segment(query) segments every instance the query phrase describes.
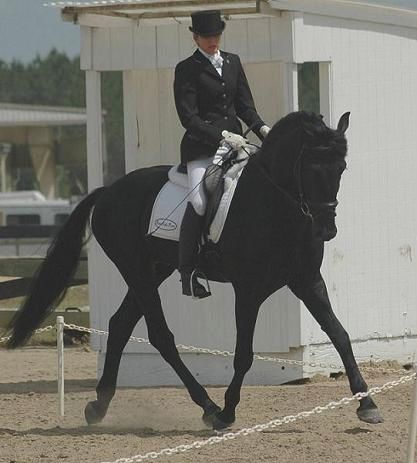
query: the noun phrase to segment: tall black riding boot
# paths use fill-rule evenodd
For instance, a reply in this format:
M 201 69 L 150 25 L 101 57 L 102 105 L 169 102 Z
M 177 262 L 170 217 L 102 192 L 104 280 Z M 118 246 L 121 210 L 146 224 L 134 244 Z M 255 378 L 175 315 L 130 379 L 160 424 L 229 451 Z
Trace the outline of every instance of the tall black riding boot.
M 197 274 L 195 270 L 197 258 L 198 247 L 198 243 L 202 230 L 201 230 L 203 218 L 196 213 L 191 203 L 188 203 L 182 222 L 180 230 L 179 251 L 179 270 L 181 274 L 182 288 L 183 294 L 189 296 L 193 295 L 196 298 L 201 299 L 209 296 L 212 294 L 203 287 L 197 280 Z

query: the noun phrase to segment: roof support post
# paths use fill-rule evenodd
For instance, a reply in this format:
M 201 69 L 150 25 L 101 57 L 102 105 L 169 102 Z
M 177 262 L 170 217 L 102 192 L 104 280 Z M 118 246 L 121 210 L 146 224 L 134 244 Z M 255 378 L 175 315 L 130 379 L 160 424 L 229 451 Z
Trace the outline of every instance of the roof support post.
M 86 73 L 86 93 L 87 115 L 87 160 L 88 182 L 88 190 L 90 191 L 103 185 L 103 140 L 102 117 L 101 90 L 101 72 L 89 70 Z
M 296 63 L 284 63 L 285 69 L 283 74 L 284 78 L 283 80 L 284 86 L 284 102 L 285 114 L 295 111 L 298 111 L 298 69 Z
M 101 73 L 97 71 L 86 70 L 86 94 L 87 116 L 87 160 L 88 182 L 88 190 L 91 191 L 103 185 L 103 138 L 102 115 L 101 90 Z M 102 286 L 98 284 L 99 278 L 103 277 L 102 271 L 100 271 L 100 277 L 97 276 L 97 269 L 107 268 L 106 272 L 113 270 L 108 270 L 108 262 L 94 237 L 88 244 L 88 276 L 89 284 L 90 320 L 91 326 L 96 327 L 101 326 L 100 311 L 94 306 L 99 300 L 99 294 Z M 103 347 L 99 336 L 92 336 L 92 347 L 97 350 Z
M 137 88 L 134 71 L 123 71 L 123 94 L 124 116 L 125 151 L 125 166 L 126 174 L 138 168 L 140 160 L 139 151 L 140 140 L 139 135 L 139 125 L 137 111 Z

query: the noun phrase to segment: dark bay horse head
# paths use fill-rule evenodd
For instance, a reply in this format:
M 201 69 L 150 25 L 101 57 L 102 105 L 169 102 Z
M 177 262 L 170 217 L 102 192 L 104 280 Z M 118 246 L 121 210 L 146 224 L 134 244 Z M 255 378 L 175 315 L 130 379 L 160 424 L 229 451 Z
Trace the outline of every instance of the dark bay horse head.
M 314 238 L 326 241 L 333 239 L 337 233 L 337 228 L 335 223 L 337 200 L 341 176 L 346 167 L 347 144 L 345 134 L 349 124 L 349 113 L 345 113 L 340 119 L 336 129 L 329 128 L 324 122 L 322 116 L 309 112 L 301 111 L 291 113 L 276 123 L 265 140 L 259 156 L 259 160 L 276 184 L 289 195 L 294 205 L 307 217 L 312 220 L 312 231 Z

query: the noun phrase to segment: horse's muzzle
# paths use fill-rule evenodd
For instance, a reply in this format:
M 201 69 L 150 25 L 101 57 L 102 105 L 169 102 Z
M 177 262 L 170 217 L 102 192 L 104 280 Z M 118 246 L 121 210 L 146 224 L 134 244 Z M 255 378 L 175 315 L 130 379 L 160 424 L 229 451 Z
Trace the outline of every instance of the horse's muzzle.
M 333 239 L 337 234 L 337 227 L 335 226 L 330 229 L 326 229 L 322 234 L 322 240 L 325 241 L 329 241 Z
M 316 237 L 323 241 L 329 241 L 334 238 L 337 234 L 337 228 L 335 222 L 336 213 L 334 209 L 327 209 L 325 213 L 320 214 L 313 219 L 314 220 L 316 233 L 315 232 Z

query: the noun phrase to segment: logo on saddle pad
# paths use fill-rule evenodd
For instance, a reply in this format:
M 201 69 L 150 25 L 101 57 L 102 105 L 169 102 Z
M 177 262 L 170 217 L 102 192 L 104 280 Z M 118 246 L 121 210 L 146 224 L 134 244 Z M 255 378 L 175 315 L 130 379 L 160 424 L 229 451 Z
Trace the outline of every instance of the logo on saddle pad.
M 151 236 L 175 241 L 179 241 L 179 237 L 180 227 L 190 193 L 188 186 L 188 180 L 187 175 L 178 173 L 178 166 L 173 166 L 168 173 L 168 180 L 161 189 L 156 198 L 153 207 L 149 223 L 148 232 Z M 210 227 L 209 240 L 216 244 L 219 241 L 238 180 L 244 166 L 247 162 L 248 157 L 248 153 L 243 153 L 242 161 L 233 165 L 224 176 L 224 192 L 219 204 L 219 207 Z
M 177 229 L 177 223 L 169 219 L 165 218 L 159 218 L 155 220 L 155 225 L 160 229 L 167 231 L 172 231 Z

